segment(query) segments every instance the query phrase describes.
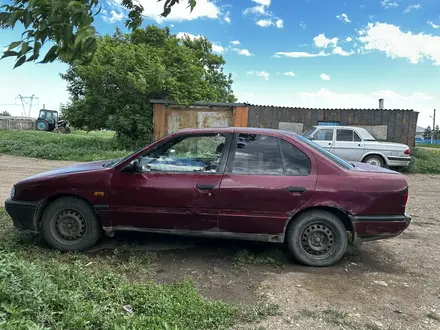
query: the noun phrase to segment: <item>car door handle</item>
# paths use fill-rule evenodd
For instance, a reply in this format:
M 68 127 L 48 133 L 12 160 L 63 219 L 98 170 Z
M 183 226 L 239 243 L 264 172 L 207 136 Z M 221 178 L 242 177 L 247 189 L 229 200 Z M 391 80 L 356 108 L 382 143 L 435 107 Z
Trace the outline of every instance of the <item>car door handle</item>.
M 293 193 L 297 193 L 301 194 L 305 192 L 306 190 L 306 188 L 304 187 L 300 187 L 290 186 L 286 188 L 288 192 Z
M 207 190 L 209 191 L 214 189 L 215 187 L 215 185 L 213 184 L 196 184 L 196 188 L 200 190 Z

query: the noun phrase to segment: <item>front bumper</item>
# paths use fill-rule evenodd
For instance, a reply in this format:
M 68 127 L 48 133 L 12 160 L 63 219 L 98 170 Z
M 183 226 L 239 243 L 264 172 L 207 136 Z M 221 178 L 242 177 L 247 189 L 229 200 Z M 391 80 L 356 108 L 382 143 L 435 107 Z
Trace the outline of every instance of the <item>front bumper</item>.
M 362 216 L 351 216 L 354 229 L 354 243 L 395 237 L 399 235 L 408 228 L 411 222 L 411 217 L 406 214 L 402 215 L 384 215 Z
M 34 233 L 38 233 L 37 218 L 36 216 L 39 205 L 39 202 L 15 201 L 16 200 L 7 199 L 5 202 L 5 208 L 7 212 L 13 220 L 13 225 L 18 229 Z

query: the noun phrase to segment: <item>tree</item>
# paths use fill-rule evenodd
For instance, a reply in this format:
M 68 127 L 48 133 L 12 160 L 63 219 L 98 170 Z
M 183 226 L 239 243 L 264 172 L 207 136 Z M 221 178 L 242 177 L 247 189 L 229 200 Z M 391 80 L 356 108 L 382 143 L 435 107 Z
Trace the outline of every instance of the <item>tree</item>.
M 428 126 L 425 130 L 423 134 L 423 138 L 426 139 L 431 139 L 432 135 L 432 130 L 430 126 Z
M 161 29 L 155 26 L 149 26 L 144 29 L 138 29 L 130 34 L 124 34 L 118 31 L 112 36 L 101 37 L 97 39 L 97 51 L 92 61 L 88 65 L 76 60 L 62 77 L 66 81 L 71 98 L 69 103 L 62 108 L 63 116 L 75 127 L 90 130 L 109 128 L 115 130 L 117 138 L 123 145 L 131 148 L 144 145 L 152 139 L 152 107 L 149 101 L 153 98 L 168 99 L 184 104 L 199 100 L 218 102 L 234 102 L 235 98 L 231 88 L 232 82 L 231 75 L 226 75 L 223 71 L 224 59 L 220 56 L 212 53 L 212 45 L 206 38 L 192 40 L 188 38 L 181 40 L 171 34 L 168 28 Z
M 7 111 L 6 110 L 1 112 L 0 111 L 0 116 L 11 116 L 11 114 Z
M 440 130 L 438 125 L 436 125 L 436 126 L 432 133 L 434 138 L 434 140 L 439 140 L 440 138 Z
M 26 30 L 22 35 L 20 40 L 12 42 L 4 52 L 2 58 L 9 57 L 16 57 L 14 68 L 26 63 L 40 59 L 40 50 L 47 43 L 53 43 L 41 62 L 45 63 L 52 62 L 58 58 L 70 63 L 76 60 L 90 61 L 97 49 L 97 34 L 94 25 L 94 18 L 101 10 L 100 0 L 11 0 L 11 4 L 6 4 L 0 7 L 0 29 L 14 29 L 17 24 L 23 25 Z M 142 22 L 143 7 L 134 0 L 122 0 L 122 4 L 129 12 L 125 25 L 132 30 L 138 28 Z M 164 1 L 164 10 L 161 15 L 166 17 L 170 13 L 173 6 L 182 0 L 157 0 Z M 192 11 L 196 5 L 196 0 L 183 0 L 188 2 L 188 8 Z

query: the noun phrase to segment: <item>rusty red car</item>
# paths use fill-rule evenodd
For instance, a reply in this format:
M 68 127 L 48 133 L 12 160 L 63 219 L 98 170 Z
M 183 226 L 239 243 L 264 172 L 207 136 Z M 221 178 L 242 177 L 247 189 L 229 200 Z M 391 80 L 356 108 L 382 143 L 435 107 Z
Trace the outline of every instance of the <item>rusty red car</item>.
M 93 246 L 104 233 L 111 236 L 117 231 L 136 231 L 251 240 L 286 244 L 293 257 L 300 263 L 311 266 L 329 266 L 339 261 L 344 254 L 348 244 L 397 236 L 409 226 L 411 219 L 405 212 L 408 195 L 408 183 L 405 176 L 397 172 L 364 163 L 349 163 L 307 139 L 289 131 L 252 128 L 220 128 L 216 129 L 185 129 L 168 135 L 123 159 L 85 163 L 46 172 L 24 179 L 13 186 L 10 197 L 4 204 L 16 228 L 41 234 L 50 246 L 61 251 L 86 250 Z

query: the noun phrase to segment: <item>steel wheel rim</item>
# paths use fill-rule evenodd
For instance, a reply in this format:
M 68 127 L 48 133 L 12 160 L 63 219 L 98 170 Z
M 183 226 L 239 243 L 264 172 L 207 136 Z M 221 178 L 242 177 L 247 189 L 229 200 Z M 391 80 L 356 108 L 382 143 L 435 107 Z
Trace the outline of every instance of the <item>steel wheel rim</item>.
M 38 122 L 37 125 L 38 130 L 44 130 L 46 128 L 46 124 L 43 122 Z
M 367 160 L 367 163 L 371 165 L 377 166 L 381 166 L 381 161 L 379 159 L 375 158 L 371 158 Z
M 60 243 L 66 245 L 72 245 L 77 243 L 83 239 L 87 231 L 86 221 L 83 215 L 78 211 L 70 209 L 66 209 L 59 212 L 54 215 L 51 220 L 50 229 L 52 236 Z
M 328 226 L 321 223 L 314 223 L 307 226 L 302 230 L 300 240 L 300 247 L 304 254 L 311 258 L 316 259 L 324 259 L 331 255 L 335 251 L 337 243 L 335 237 L 333 230 Z

